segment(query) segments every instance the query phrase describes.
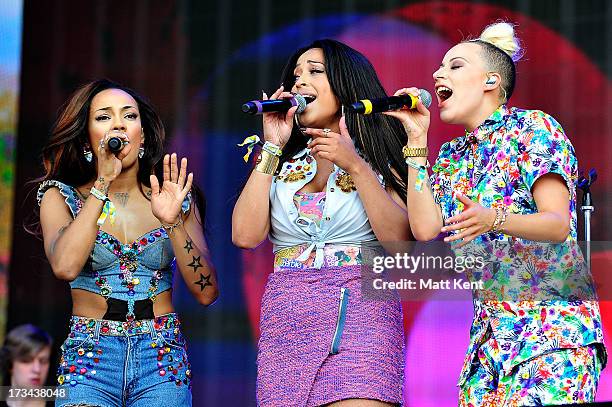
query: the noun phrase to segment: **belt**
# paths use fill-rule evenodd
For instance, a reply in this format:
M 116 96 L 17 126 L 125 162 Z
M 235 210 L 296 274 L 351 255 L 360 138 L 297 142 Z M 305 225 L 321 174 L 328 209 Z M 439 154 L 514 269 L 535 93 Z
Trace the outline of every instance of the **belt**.
M 90 318 L 79 316 L 72 316 L 70 322 L 70 330 L 83 333 L 90 335 L 95 334 L 111 336 L 128 336 L 146 334 L 150 334 L 151 332 L 166 329 L 173 329 L 177 330 L 180 326 L 180 321 L 175 313 L 170 313 L 150 319 L 127 321 L 117 321 L 111 320 Z

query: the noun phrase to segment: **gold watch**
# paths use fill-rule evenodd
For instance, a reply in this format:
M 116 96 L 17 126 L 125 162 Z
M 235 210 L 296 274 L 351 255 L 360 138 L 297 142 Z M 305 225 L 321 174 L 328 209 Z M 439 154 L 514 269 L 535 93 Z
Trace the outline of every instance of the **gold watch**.
M 425 157 L 429 156 L 428 155 L 428 147 L 410 147 L 408 145 L 404 146 L 402 150 L 404 158 Z

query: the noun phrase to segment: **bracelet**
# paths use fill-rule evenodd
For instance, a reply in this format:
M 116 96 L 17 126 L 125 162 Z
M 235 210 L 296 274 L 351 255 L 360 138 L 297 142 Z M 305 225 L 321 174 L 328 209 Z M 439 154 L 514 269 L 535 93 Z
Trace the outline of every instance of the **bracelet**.
M 103 202 L 105 202 L 110 199 L 102 192 L 96 188 L 94 187 L 93 186 L 90 190 L 91 195 L 92 195 L 96 198 L 102 201 Z
M 97 221 L 97 226 L 102 226 L 105 222 L 107 218 L 110 220 L 111 224 L 114 224 L 115 218 L 116 209 L 114 205 L 110 199 L 103 193 L 94 187 L 93 186 L 90 190 L 91 195 L 104 203 L 101 213 Z
M 279 157 L 276 155 L 274 155 L 265 149 L 261 151 L 256 163 L 255 170 L 265 174 L 272 175 L 275 173 L 280 161 Z
M 166 230 L 168 234 L 172 234 L 174 230 L 174 229 L 183 224 L 183 221 L 182 216 L 179 215 L 179 219 L 173 224 L 166 224 L 162 222 L 160 222 L 163 228 Z
M 507 217 L 507 209 L 504 205 L 504 207 L 497 207 L 495 208 L 496 214 L 496 216 L 493 224 L 490 230 L 492 232 L 496 233 L 500 233 L 503 225 L 506 221 Z
M 403 156 L 404 158 L 415 157 L 427 157 L 428 155 L 428 147 L 410 147 L 408 145 L 404 146 L 402 150 Z
M 263 146 L 262 149 L 278 157 L 282 156 L 282 151 L 280 147 L 268 141 L 266 141 Z
M 416 162 L 410 158 L 406 158 L 405 163 L 410 167 L 418 171 L 417 178 L 415 184 L 415 190 L 418 192 L 422 192 L 423 188 L 423 184 L 427 175 L 427 170 L 430 166 L 428 159 L 425 165 L 421 165 Z

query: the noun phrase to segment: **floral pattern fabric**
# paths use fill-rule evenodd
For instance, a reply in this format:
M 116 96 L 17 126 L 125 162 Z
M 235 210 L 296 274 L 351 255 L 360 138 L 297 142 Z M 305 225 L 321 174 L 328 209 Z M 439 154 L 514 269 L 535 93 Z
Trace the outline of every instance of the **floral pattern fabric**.
M 473 365 L 473 370 L 460 393 L 460 405 L 472 407 L 491 407 L 504 406 L 508 407 L 579 404 L 594 400 L 601 370 L 601 365 L 597 353 L 597 348 L 589 346 L 553 352 L 536 357 L 518 366 L 516 372 L 510 376 L 499 376 L 493 355 L 499 351 L 495 340 L 488 340 L 478 351 L 478 364 Z
M 319 226 L 323 217 L 326 199 L 326 192 L 310 193 L 296 192 L 294 196 L 294 203 L 298 211 L 299 216 L 296 222 L 304 221 L 311 222 Z M 334 267 L 341 266 L 362 265 L 362 260 L 361 251 L 358 246 L 344 245 L 333 244 L 335 245 L 326 245 L 323 251 L 323 267 Z M 300 261 L 298 259 L 308 247 L 307 243 L 282 249 L 275 254 L 274 271 L 278 271 L 282 268 L 290 268 L 299 269 L 312 268 L 315 262 L 316 252 L 312 251 L 306 260 Z
M 501 378 L 515 376 L 521 363 L 527 365 L 543 355 L 563 349 L 575 349 L 594 344 L 604 366 L 606 358 L 600 314 L 589 272 L 584 269 L 582 255 L 577 245 L 577 227 L 575 182 L 577 178 L 577 162 L 573 147 L 560 125 L 555 119 L 541 111 L 510 108 L 502 105 L 478 128 L 443 145 L 436 161 L 430 181 L 435 200 L 440 205 L 444 220 L 461 212 L 464 206 L 454 195 L 458 192 L 488 208 L 506 207 L 508 214 L 537 214 L 537 208 L 532 192 L 533 184 L 544 174 L 557 174 L 565 181 L 569 192 L 570 232 L 564 244 L 544 244 L 527 241 L 499 233 L 489 232 L 478 237 L 475 241 L 456 252 L 471 250 L 472 255 L 478 251 L 496 259 L 494 267 L 484 268 L 480 274 L 469 276 L 484 282 L 488 297 L 474 296 L 474 318 L 470 332 L 470 343 L 458 384 L 465 389 L 473 385 L 473 366 L 478 363 L 478 354 L 488 331 L 497 343 L 494 357 Z

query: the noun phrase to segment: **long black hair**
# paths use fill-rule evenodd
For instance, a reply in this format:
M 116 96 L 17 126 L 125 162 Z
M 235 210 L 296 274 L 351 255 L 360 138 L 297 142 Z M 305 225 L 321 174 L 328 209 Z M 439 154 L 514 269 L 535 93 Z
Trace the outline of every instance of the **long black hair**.
M 302 54 L 313 48 L 319 48 L 323 51 L 328 80 L 332 91 L 343 107 L 362 99 L 382 98 L 387 95 L 370 61 L 358 51 L 338 41 L 330 39 L 319 39 L 295 52 L 289 59 L 282 74 L 282 83 L 285 89 L 291 89 L 295 82 L 293 73 L 297 61 Z M 383 176 L 385 185 L 397 192 L 402 199 L 406 200 L 407 167 L 401 150 L 407 142 L 407 136 L 400 122 L 393 118 L 381 114 L 365 115 L 356 114 L 344 109 L 346 125 L 356 147 L 375 171 Z M 285 146 L 281 158 L 281 164 L 306 147 L 308 139 L 294 126 L 289 140 Z

